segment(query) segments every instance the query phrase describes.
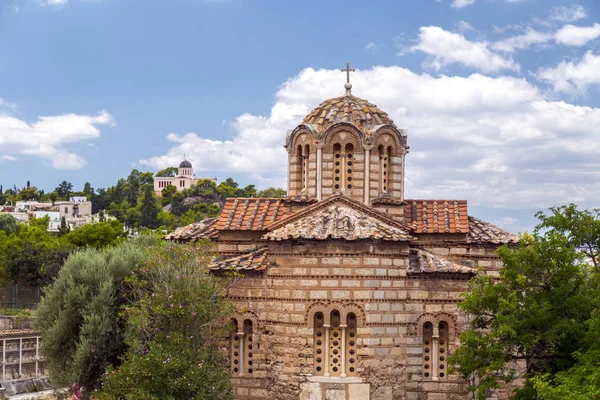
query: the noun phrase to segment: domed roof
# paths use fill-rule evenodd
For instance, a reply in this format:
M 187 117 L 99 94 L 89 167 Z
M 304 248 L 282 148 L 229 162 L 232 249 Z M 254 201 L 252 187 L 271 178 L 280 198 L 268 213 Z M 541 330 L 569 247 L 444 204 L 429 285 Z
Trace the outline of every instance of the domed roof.
M 192 168 L 192 163 L 187 160 L 185 160 L 180 163 L 179 168 Z
M 344 96 L 328 99 L 323 102 L 304 118 L 303 123 L 309 125 L 315 126 L 318 131 L 324 131 L 334 124 L 342 122 L 351 123 L 362 130 L 368 130 L 381 125 L 391 125 L 396 127 L 394 123 L 389 117 L 387 113 L 381 110 L 375 105 L 346 92 Z

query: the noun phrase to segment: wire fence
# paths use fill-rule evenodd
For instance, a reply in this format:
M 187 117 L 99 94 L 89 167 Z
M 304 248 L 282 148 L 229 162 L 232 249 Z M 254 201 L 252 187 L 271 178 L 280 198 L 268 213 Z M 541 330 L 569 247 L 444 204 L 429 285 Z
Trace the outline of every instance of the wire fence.
M 40 300 L 40 287 L 30 287 L 18 285 L 12 285 L 10 286 L 0 286 L 0 308 L 30 309 L 34 307 Z

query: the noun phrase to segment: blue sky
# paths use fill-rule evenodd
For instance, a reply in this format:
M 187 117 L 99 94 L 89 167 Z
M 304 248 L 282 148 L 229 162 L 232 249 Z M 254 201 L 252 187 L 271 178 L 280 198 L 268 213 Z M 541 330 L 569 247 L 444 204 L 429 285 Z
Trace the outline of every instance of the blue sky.
M 353 93 L 381 106 L 408 135 L 411 152 L 407 158 L 407 198 L 468 198 L 471 213 L 515 232 L 531 229 L 534 210 L 573 201 L 586 207 L 597 207 L 600 190 L 600 6 L 596 0 L 439 0 L 362 2 L 346 1 L 138 0 L 0 0 L 0 184 L 23 186 L 27 180 L 49 191 L 65 178 L 79 187 L 89 180 L 95 188 L 110 186 L 134 168 L 153 171 L 179 162 L 185 151 L 200 176 L 233 177 L 244 184 L 285 186 L 284 136 L 321 100 L 343 94 L 344 75 L 338 70 L 349 60 L 355 68 Z

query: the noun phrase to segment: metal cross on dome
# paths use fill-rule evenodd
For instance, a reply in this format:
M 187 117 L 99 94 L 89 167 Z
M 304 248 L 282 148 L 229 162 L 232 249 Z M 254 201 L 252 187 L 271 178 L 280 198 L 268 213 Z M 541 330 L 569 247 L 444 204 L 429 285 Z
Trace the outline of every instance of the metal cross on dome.
M 349 62 L 345 63 L 347 64 L 345 69 L 341 69 L 341 72 L 346 72 L 347 74 L 347 81 L 345 85 L 344 86 L 346 90 L 346 94 L 351 94 L 351 91 L 352 85 L 350 82 L 350 72 L 355 72 L 356 70 L 352 68 L 350 68 L 350 64 Z

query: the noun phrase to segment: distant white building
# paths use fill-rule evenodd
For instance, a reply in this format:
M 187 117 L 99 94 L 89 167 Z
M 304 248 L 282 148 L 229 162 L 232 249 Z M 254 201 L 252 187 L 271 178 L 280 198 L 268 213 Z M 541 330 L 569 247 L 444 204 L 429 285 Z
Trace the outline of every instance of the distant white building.
M 61 217 L 59 212 L 57 211 L 36 211 L 34 214 L 36 218 L 40 218 L 49 217 L 49 224 L 47 230 L 52 232 L 56 232 L 59 230 L 61 223 Z
M 154 190 L 157 195 L 161 195 L 163 189 L 171 185 L 176 187 L 177 191 L 183 191 L 184 189 L 188 189 L 202 180 L 207 180 L 217 183 L 217 178 L 198 178 L 194 175 L 191 161 L 185 160 L 180 163 L 177 176 L 173 177 L 154 177 Z

